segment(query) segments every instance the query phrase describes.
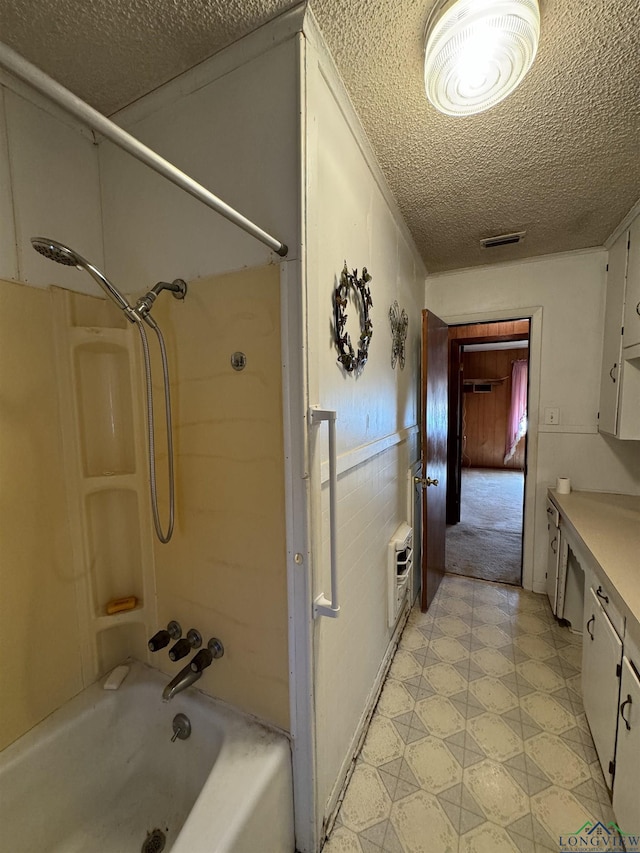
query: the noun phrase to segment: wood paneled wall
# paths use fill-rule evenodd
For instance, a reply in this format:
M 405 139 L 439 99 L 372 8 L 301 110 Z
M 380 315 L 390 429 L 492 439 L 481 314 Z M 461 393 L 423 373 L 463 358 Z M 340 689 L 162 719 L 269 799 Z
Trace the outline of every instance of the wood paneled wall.
M 504 463 L 507 423 L 511 397 L 511 378 L 512 362 L 517 359 L 528 359 L 528 349 L 512 349 L 481 352 L 465 352 L 463 356 L 463 379 L 506 379 L 500 384 L 494 386 L 490 393 L 476 393 L 468 392 L 463 394 L 463 467 L 500 468 L 523 470 L 525 458 L 525 438 L 521 439 L 512 458 L 508 463 Z M 510 330 L 498 334 L 511 334 Z M 491 324 L 504 326 L 508 324 Z
M 490 323 L 485 323 L 457 326 L 449 326 L 449 340 L 460 338 L 491 337 L 501 335 L 521 335 L 523 339 L 529 335 L 529 319 Z

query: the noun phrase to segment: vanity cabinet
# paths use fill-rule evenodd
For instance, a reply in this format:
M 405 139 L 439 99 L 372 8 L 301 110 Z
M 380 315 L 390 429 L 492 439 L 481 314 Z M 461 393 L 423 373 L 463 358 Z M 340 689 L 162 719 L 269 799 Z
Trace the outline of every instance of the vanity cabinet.
M 602 365 L 600 390 L 599 431 L 623 439 L 640 439 L 640 218 L 639 216 L 614 244 L 609 252 Z
M 616 745 L 616 730 L 620 684 L 620 670 L 622 659 L 622 640 L 604 609 L 599 596 L 606 595 L 599 586 L 598 591 L 589 586 L 585 596 L 583 643 L 582 680 L 583 704 L 607 786 L 612 788 Z
M 640 677 L 632 662 L 625 655 L 622 666 L 616 758 L 616 766 L 612 805 L 619 825 L 626 831 L 635 831 L 640 813 L 640 788 L 637 783 L 638 761 L 640 754 Z

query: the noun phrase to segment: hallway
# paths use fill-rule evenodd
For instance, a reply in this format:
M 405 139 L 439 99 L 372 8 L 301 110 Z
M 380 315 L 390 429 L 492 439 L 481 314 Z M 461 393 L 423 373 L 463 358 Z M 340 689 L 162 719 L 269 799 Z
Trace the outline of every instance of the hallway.
M 446 574 L 428 614 L 413 607 L 325 852 L 342 853 L 535 853 L 558 850 L 558 837 L 577 831 L 587 820 L 613 821 L 611 805 L 583 711 L 580 690 L 581 638 L 556 624 L 545 597 L 513 588 Z

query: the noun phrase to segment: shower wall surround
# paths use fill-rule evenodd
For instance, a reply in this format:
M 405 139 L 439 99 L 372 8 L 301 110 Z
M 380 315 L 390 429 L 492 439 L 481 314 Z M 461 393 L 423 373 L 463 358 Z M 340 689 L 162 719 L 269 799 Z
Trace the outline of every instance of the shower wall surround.
M 16 83 L 9 90 L 0 77 L 0 188 L 0 471 L 0 590 L 0 623 L 12 643 L 0 669 L 0 749 L 14 740 L 82 689 L 88 674 L 83 667 L 86 635 L 81 631 L 82 611 L 77 593 L 78 569 L 74 561 L 77 538 L 70 516 L 62 443 L 62 409 L 59 394 L 54 292 L 46 288 L 52 281 L 78 291 L 74 307 L 80 322 L 94 323 L 103 310 L 103 300 L 79 294 L 93 291 L 91 282 L 72 269 L 55 269 L 30 248 L 29 237 L 50 232 L 64 239 L 74 239 L 80 250 L 103 260 L 97 149 L 91 134 Z
M 0 471 L 0 540 L 2 551 L 0 562 L 0 622 L 6 640 L 12 644 L 0 667 L 0 748 L 6 746 L 82 689 L 81 649 L 72 554 L 72 537 L 68 518 L 62 450 L 52 313 L 52 293 L 3 280 L 0 284 Z
M 289 731 L 288 613 L 285 539 L 282 362 L 280 347 L 280 266 L 273 266 L 270 250 L 105 141 L 99 147 L 107 270 L 113 279 L 131 292 L 160 279 L 184 278 L 190 286 L 185 300 L 158 299 L 152 312 L 166 335 L 170 362 L 176 448 L 176 531 L 168 546 L 154 545 L 159 626 L 173 618 L 223 640 L 226 655 L 208 668 L 197 686 Z M 299 245 L 297 230 L 299 177 L 296 27 L 285 20 L 265 34 L 253 34 L 118 114 L 114 120 L 291 247 L 286 264 L 293 268 Z M 158 457 L 160 516 L 166 517 L 163 455 Z M 247 353 L 247 367 L 241 373 L 232 369 L 229 358 L 235 350 Z M 151 661 L 173 675 L 178 669 L 159 653 Z M 158 422 L 157 448 L 164 450 L 163 426 Z M 299 290 L 299 282 L 291 276 L 291 288 Z
M 226 654 L 205 671 L 198 687 L 287 730 L 289 725 L 287 585 L 286 575 L 280 326 L 280 267 L 268 266 L 189 282 L 186 301 L 158 300 L 154 314 L 168 338 L 174 414 L 177 519 L 174 535 L 168 546 L 154 543 L 159 625 L 176 617 L 184 627 L 196 625 L 205 637 L 216 636 L 223 640 Z M 172 676 L 180 666 L 157 654 L 153 662 Z M 241 350 L 248 360 L 242 372 L 232 369 L 231 354 Z M 164 470 L 164 456 L 159 461 L 159 470 Z M 161 480 L 160 495 L 167 494 Z

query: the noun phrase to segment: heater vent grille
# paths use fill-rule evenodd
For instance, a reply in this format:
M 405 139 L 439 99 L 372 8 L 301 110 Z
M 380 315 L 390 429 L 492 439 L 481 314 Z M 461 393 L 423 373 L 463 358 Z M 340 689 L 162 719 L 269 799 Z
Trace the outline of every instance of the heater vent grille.
M 480 239 L 480 246 L 483 248 L 490 248 L 519 243 L 524 238 L 526 231 L 509 233 Z

